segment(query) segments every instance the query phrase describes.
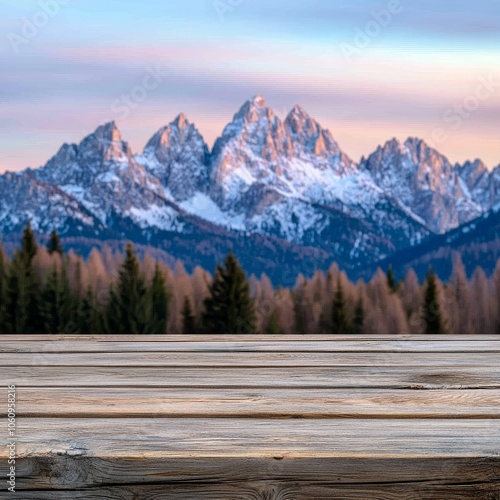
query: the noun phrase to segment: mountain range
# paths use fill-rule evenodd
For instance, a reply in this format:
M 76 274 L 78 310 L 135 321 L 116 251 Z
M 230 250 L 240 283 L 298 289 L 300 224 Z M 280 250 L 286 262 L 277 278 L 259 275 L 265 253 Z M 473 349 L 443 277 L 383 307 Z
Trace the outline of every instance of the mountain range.
M 447 235 L 496 218 L 500 204 L 500 166 L 490 171 L 479 159 L 458 166 L 420 139 L 410 138 L 403 142 L 393 139 L 359 162 L 352 160 L 340 147 L 331 134 L 299 106 L 295 106 L 284 120 L 277 116 L 262 97 L 258 96 L 243 104 L 211 150 L 196 127 L 182 114 L 154 134 L 140 154 L 134 154 L 122 137 L 115 122 L 104 124 L 78 144 L 65 144 L 43 167 L 0 175 L 0 232 L 6 245 L 17 237 L 28 219 L 39 234 L 46 234 L 55 228 L 74 247 L 85 252 L 96 242 L 115 243 L 126 240 L 161 250 L 167 258 L 182 260 L 189 266 L 201 265 L 210 268 L 232 247 L 249 272 L 269 274 L 276 283 L 285 283 L 297 272 L 309 274 L 317 268 L 326 268 L 334 261 L 351 274 L 373 267 L 377 262 L 400 262 L 402 267 L 410 265 L 411 258 L 434 242 L 446 242 Z M 469 230 L 461 235 L 468 235 L 471 244 L 485 235 Z M 495 242 L 498 232 L 493 231 L 491 238 Z

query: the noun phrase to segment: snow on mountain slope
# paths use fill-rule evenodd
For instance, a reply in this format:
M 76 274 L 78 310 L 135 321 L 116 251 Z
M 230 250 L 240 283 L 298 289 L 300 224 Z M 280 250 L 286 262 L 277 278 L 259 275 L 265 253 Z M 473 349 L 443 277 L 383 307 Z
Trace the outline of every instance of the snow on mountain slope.
M 10 232 L 17 233 L 23 229 L 27 220 L 31 221 L 33 229 L 42 233 L 47 233 L 56 227 L 62 232 L 86 235 L 97 235 L 103 229 L 95 217 L 73 198 L 54 186 L 34 179 L 27 172 L 15 173 L 8 172 L 0 176 L 0 233 L 5 234 Z
M 375 183 L 401 207 L 406 207 L 417 218 L 424 221 L 427 227 L 437 233 L 443 233 L 473 219 L 481 215 L 484 211 L 481 205 L 474 201 L 468 190 L 461 181 L 455 167 L 441 154 L 427 145 L 424 141 L 410 137 L 406 142 L 402 143 L 395 139 L 378 148 L 368 159 L 362 162 L 361 169 L 371 174 Z
M 382 190 L 375 185 L 370 175 L 359 171 L 356 165 L 340 148 L 329 131 L 323 128 L 299 106 L 294 107 L 284 122 L 269 108 L 262 97 L 258 96 L 244 104 L 215 144 L 211 164 L 211 197 L 228 219 L 235 218 L 240 226 L 242 219 L 248 231 L 274 235 L 296 243 L 312 243 L 338 251 L 341 246 L 357 242 L 358 253 L 375 251 L 372 246 L 364 244 L 376 235 L 391 241 L 390 234 L 399 231 L 405 241 L 400 243 L 404 245 L 424 238 L 428 232 L 401 210 L 395 207 Z M 335 230 L 342 215 L 348 220 L 361 219 L 365 224 L 356 235 L 343 236 Z
M 318 202 L 336 198 L 338 194 L 331 192 L 342 188 L 337 181 L 349 175 L 354 175 L 357 169 L 355 163 L 342 152 L 328 130 L 324 129 L 297 105 L 283 122 L 267 105 L 263 97 L 258 96 L 244 104 L 233 120 L 225 129 L 221 138 L 217 140 L 212 156 L 211 167 L 211 195 L 224 208 L 233 208 L 234 201 L 256 184 L 268 186 L 281 195 Z
M 355 174 L 357 170 L 355 163 L 341 150 L 338 144 L 333 138 L 330 131 L 321 127 L 302 107 L 296 105 L 289 114 L 285 121 L 285 125 L 290 137 L 294 152 L 294 156 L 297 160 L 312 164 L 316 170 L 328 173 L 330 171 L 341 177 Z
M 114 217 L 128 217 L 142 228 L 150 226 L 165 230 L 182 230 L 182 225 L 178 219 L 175 208 L 166 202 L 164 190 L 159 179 L 147 171 L 143 165 L 137 163 L 127 143 L 123 141 L 115 122 L 111 122 L 99 127 L 93 134 L 86 137 L 78 146 L 65 144 L 55 156 L 43 167 L 33 172 L 34 177 L 42 181 L 53 184 L 80 202 L 106 226 L 112 226 Z

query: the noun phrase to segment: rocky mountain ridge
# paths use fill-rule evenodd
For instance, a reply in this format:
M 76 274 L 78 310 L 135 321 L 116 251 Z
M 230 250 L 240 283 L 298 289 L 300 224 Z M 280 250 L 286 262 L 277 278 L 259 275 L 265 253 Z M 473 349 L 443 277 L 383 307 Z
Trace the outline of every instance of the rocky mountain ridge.
M 223 230 L 224 234 L 253 235 L 282 241 L 297 248 L 316 248 L 346 268 L 352 268 L 382 259 L 400 250 L 417 245 L 434 234 L 441 234 L 473 220 L 500 203 L 500 166 L 490 172 L 480 160 L 454 166 L 448 159 L 419 139 L 411 138 L 403 143 L 393 139 L 358 164 L 346 155 L 330 133 L 299 106 L 295 106 L 284 120 L 278 117 L 262 97 L 257 96 L 244 104 L 224 130 L 211 152 L 197 128 L 182 114 L 154 134 L 140 154 L 134 155 L 113 121 L 104 125 L 75 145 L 65 144 L 42 168 L 0 175 L 0 231 L 5 239 L 29 219 L 36 230 L 46 232 L 54 227 L 64 234 L 130 239 L 142 244 L 165 241 L 169 237 L 183 238 L 193 234 L 205 235 L 207 243 Z

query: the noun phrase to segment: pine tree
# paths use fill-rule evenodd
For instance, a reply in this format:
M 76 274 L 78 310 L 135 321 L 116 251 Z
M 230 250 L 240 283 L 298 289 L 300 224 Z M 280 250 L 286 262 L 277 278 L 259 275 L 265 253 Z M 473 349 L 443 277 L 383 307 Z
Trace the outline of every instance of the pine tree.
M 158 263 L 156 263 L 155 270 L 150 290 L 150 296 L 151 306 L 149 322 L 145 333 L 156 334 L 166 334 L 168 315 L 168 305 L 169 297 L 167 291 L 165 278 L 159 267 Z
M 17 251 L 9 267 L 5 283 L 5 305 L 3 319 L 3 324 L 1 330 L 5 333 L 19 334 L 26 333 L 30 333 L 28 307 L 29 302 L 28 285 L 25 269 L 25 261 L 20 251 Z
M 234 334 L 243 333 L 247 334 L 256 333 L 256 317 L 254 307 L 254 302 L 251 296 L 249 283 L 243 270 L 231 251 L 226 258 L 223 266 L 218 264 L 214 278 L 209 290 L 210 294 L 205 301 L 205 307 L 206 311 L 203 317 L 203 326 L 207 333 Z
M 59 296 L 59 277 L 55 266 L 54 266 L 48 277 L 43 291 L 41 297 L 40 311 L 44 325 L 44 333 L 52 334 L 61 333 L 59 330 L 60 324 L 60 320 L 59 315 L 60 311 Z
M 62 256 L 64 252 L 60 239 L 60 238 L 56 230 L 54 229 L 51 234 L 47 243 L 47 249 L 50 255 L 54 254 L 52 253 L 57 253 Z
M 471 333 L 472 327 L 471 306 L 474 302 L 469 281 L 468 280 L 466 271 L 460 255 L 454 255 L 453 270 L 449 287 L 450 299 L 449 304 L 454 309 L 450 316 L 451 324 L 447 326 L 456 334 L 464 334 Z
M 396 280 L 395 277 L 392 267 L 393 266 L 389 266 L 387 273 L 387 283 L 391 291 L 394 293 L 398 291 L 399 285 Z
M 434 273 L 430 268 L 428 276 L 423 308 L 423 315 L 425 326 L 425 334 L 441 334 L 446 333 L 445 329 L 445 325 L 442 317 L 441 308 L 439 301 L 439 295 L 436 275 Z
M 24 231 L 22 239 L 22 246 L 21 251 L 26 259 L 30 264 L 35 256 L 38 250 L 38 246 L 33 232 L 31 226 L 30 222 L 28 222 Z
M 45 332 L 40 310 L 40 286 L 33 265 L 33 260 L 38 250 L 38 246 L 29 222 L 23 232 L 22 247 L 15 254 L 6 276 L 5 295 L 5 308 L 2 328 L 8 333 L 37 334 Z
M 23 236 L 23 244 L 21 252 L 24 258 L 24 270 L 25 285 L 27 288 L 27 329 L 26 333 L 31 333 L 35 334 L 42 333 L 43 325 L 41 318 L 39 301 L 40 295 L 40 284 L 36 275 L 33 264 L 33 260 L 38 251 L 38 245 L 31 227 L 30 223 L 28 223 Z
M 324 334 L 330 334 L 332 331 L 332 301 L 325 300 L 323 296 L 321 307 L 321 310 L 319 318 L 319 326 L 318 324 L 319 333 Z
M 88 334 L 101 334 L 105 332 L 103 324 L 103 313 L 99 308 L 93 291 L 91 287 L 89 287 L 78 308 L 76 321 L 78 330 L 79 333 Z
M 362 297 L 358 300 L 354 314 L 353 327 L 352 329 L 354 334 L 359 334 L 363 333 L 365 318 L 364 305 Z
M 310 309 L 310 305 L 306 303 L 305 292 L 304 287 L 306 286 L 302 282 L 293 293 L 294 305 L 293 311 L 294 315 L 295 331 L 296 334 L 305 334 L 308 330 L 307 326 L 308 322 L 307 319 L 307 315 Z
M 194 334 L 198 333 L 196 327 L 196 319 L 193 313 L 192 309 L 191 302 L 187 296 L 185 296 L 184 301 L 182 312 L 182 334 Z
M 4 319 L 5 303 L 6 297 L 5 299 L 6 277 L 6 263 L 4 257 L 3 249 L 0 244 L 0 333 L 4 332 L 3 327 L 4 329 Z
M 345 334 L 350 333 L 351 330 L 349 322 L 347 317 L 346 306 L 343 289 L 340 277 L 338 277 L 337 291 L 336 291 L 332 306 L 332 333 L 341 334 Z
M 67 274 L 66 266 L 63 262 L 62 271 L 58 272 L 56 266 L 53 267 L 46 281 L 45 287 L 43 289 L 39 306 L 45 333 L 50 334 L 57 334 L 72 333 L 76 325 L 75 320 L 75 312 L 77 308 L 77 300 L 75 295 L 72 291 Z
M 110 298 L 106 318 L 106 333 L 127 334 L 135 334 L 146 333 L 148 328 L 148 317 L 151 313 L 152 304 L 148 299 L 147 289 L 144 277 L 140 271 L 139 262 L 135 254 L 132 244 L 128 244 L 126 248 L 126 255 L 120 270 L 117 284 L 110 289 Z

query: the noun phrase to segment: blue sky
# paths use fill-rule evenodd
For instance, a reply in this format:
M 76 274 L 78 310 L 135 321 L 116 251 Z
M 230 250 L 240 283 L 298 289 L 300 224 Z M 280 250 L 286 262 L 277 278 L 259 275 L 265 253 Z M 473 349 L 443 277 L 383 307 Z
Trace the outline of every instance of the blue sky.
M 500 85 L 500 9 L 500 2 L 491 0 L 466 1 L 462 0 L 350 0 L 186 0 L 182 1 L 74 0 L 2 0 L 0 15 L 0 171 L 42 165 L 65 142 L 77 142 L 103 122 L 115 119 L 124 137 L 138 153 L 155 131 L 183 111 L 196 124 L 210 145 L 246 99 L 261 93 L 280 116 L 284 116 L 298 102 L 331 131 L 345 151 L 356 159 L 392 137 L 421 136 L 456 162 L 480 156 L 491 167 L 500 163 Z M 25 37 L 26 24 L 33 24 L 29 38 Z M 147 77 L 149 90 L 139 89 Z M 478 95 L 478 87 L 490 82 Z M 53 7 L 50 17 L 43 9 Z

